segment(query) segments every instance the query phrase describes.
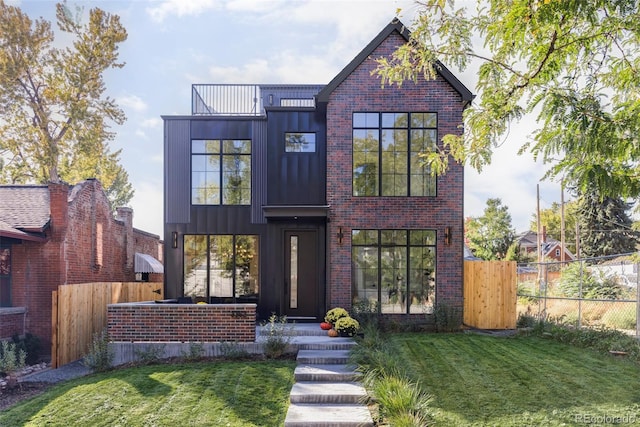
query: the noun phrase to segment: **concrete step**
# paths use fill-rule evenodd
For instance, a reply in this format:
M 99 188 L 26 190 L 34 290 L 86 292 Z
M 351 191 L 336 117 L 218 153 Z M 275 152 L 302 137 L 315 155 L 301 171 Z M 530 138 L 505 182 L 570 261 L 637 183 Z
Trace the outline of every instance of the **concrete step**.
M 284 424 L 285 427 L 308 427 L 312 426 L 317 427 L 373 427 L 374 425 L 370 412 L 366 405 L 335 405 L 321 404 L 317 405 L 299 404 L 290 404 Z
M 294 336 L 311 336 L 328 337 L 327 331 L 320 328 L 319 323 L 297 323 L 293 324 L 287 324 L 286 329 L 289 332 Z M 268 334 L 268 326 L 260 325 L 256 327 L 256 332 L 257 336 L 264 335 Z
M 294 371 L 294 375 L 296 382 L 300 381 L 307 382 L 350 382 L 354 381 L 358 378 L 359 373 L 355 372 L 353 366 L 332 364 L 319 365 L 307 364 L 299 364 Z
M 297 364 L 347 364 L 349 359 L 349 350 L 299 350 L 297 358 Z
M 360 383 L 352 382 L 335 383 L 331 382 L 310 382 L 303 381 L 294 383 L 290 395 L 290 403 L 299 403 L 312 404 L 316 403 L 323 404 L 356 404 L 365 402 L 368 396 L 366 390 Z
M 322 337 L 318 336 L 297 336 L 292 338 L 291 343 L 297 345 L 300 350 L 348 350 L 357 344 L 350 338 L 333 338 L 326 336 Z

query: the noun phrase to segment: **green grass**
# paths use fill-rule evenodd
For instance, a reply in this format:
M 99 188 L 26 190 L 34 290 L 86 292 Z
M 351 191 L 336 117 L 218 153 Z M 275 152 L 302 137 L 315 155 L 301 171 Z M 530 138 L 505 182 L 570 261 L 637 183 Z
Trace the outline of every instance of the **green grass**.
M 60 384 L 43 394 L 0 413 L 0 426 L 173 426 L 282 426 L 286 414 L 295 365 L 293 361 L 238 362 L 216 361 L 207 363 L 155 365 L 131 368 L 97 374 Z
M 627 417 L 619 419 L 640 422 L 640 365 L 592 351 L 533 336 L 505 338 L 468 334 L 398 334 L 392 336 L 390 343 L 393 352 L 407 371 L 408 376 L 432 396 L 430 405 L 435 425 L 450 426 L 534 426 L 584 425 L 585 417 L 611 417 Z

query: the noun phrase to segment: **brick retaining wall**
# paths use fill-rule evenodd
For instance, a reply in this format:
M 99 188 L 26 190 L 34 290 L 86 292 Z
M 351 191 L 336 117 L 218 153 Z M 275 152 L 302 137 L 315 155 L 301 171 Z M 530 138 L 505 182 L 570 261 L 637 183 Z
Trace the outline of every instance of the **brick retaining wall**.
M 168 304 L 146 303 L 126 303 L 124 304 L 108 304 L 107 309 L 108 332 L 111 341 L 118 342 L 254 342 L 256 337 L 256 304 Z

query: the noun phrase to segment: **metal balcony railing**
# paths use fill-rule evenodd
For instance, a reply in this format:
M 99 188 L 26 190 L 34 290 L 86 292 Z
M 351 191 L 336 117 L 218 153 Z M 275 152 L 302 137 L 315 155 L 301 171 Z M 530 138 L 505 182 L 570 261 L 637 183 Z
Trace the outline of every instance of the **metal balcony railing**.
M 325 86 L 321 85 L 256 85 L 234 84 L 193 84 L 192 89 L 192 115 L 260 116 L 265 114 L 264 106 L 301 107 L 315 107 L 315 95 Z

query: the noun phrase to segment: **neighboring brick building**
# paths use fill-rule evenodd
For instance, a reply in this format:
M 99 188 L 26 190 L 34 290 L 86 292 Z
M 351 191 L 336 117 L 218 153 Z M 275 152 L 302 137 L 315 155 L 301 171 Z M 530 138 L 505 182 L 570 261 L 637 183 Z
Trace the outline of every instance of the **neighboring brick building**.
M 445 134 L 461 134 L 462 113 L 474 96 L 440 63 L 436 80 L 382 87 L 379 78 L 371 74 L 379 57 L 388 56 L 410 36 L 402 23 L 393 21 L 327 85 L 193 85 L 192 116 L 165 116 L 165 238 L 167 242 L 165 296 L 173 298 L 185 295 L 213 302 L 257 302 L 260 318 L 273 312 L 304 320 L 320 320 L 329 307 L 349 307 L 362 300 L 378 303 L 381 313 L 406 316 L 432 313 L 434 302 L 463 310 L 463 166 L 452 161 L 448 173 L 435 179 L 418 155 L 436 146 Z
M 0 185 L 0 339 L 29 332 L 41 338 L 45 349 L 50 349 L 52 292 L 60 285 L 93 282 L 116 282 L 135 281 L 143 272 L 152 281 L 163 281 L 162 266 L 158 260 L 162 260 L 162 243 L 158 236 L 132 228 L 133 211 L 129 208 L 117 208 L 117 218 L 113 217 L 109 202 L 98 180 L 90 179 L 73 186 L 65 184 L 31 185 Z M 155 273 L 151 272 L 150 266 L 155 266 Z

